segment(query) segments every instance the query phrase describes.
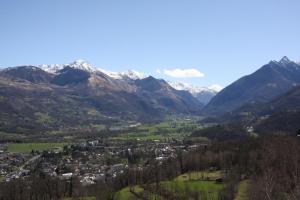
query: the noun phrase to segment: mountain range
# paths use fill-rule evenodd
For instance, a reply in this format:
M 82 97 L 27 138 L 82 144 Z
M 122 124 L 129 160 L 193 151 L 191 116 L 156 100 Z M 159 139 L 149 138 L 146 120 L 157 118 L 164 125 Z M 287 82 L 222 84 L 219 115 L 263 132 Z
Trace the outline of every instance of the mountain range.
M 70 64 L 65 64 L 43 65 L 37 66 L 47 72 L 54 74 L 63 69 L 63 68 L 67 66 L 85 71 L 92 72 L 90 73 L 97 72 L 101 72 L 114 79 L 121 80 L 131 83 L 133 83 L 135 80 L 147 78 L 148 76 L 143 73 L 139 72 L 135 70 L 130 70 L 122 72 L 115 72 L 106 70 L 101 68 L 97 68 L 90 64 L 84 60 L 77 60 Z M 168 84 L 176 90 L 187 91 L 189 92 L 203 104 L 207 104 L 211 99 L 213 97 L 222 89 L 222 87 L 218 85 L 213 85 L 209 87 L 202 87 L 196 86 L 182 82 L 175 82 L 167 81 Z
M 81 59 L 69 64 L 56 65 L 22 66 L 6 68 L 0 71 L 0 131 L 11 132 L 38 132 L 44 130 L 50 130 L 74 128 L 93 128 L 100 124 L 107 124 L 122 121 L 150 121 L 164 119 L 171 116 L 185 115 L 193 115 L 213 117 L 214 121 L 225 123 L 240 122 L 246 126 L 255 126 L 258 132 L 274 131 L 271 127 L 278 127 L 278 130 L 288 130 L 292 132 L 299 128 L 298 122 L 300 118 L 300 64 L 283 57 L 281 60 L 269 62 L 250 75 L 244 76 L 223 89 L 215 88 L 196 87 L 182 82 L 171 82 L 155 78 L 133 70 L 125 72 L 113 72 L 97 68 Z
M 74 63 L 63 65 L 22 66 L 6 68 L 0 71 L 0 130 L 11 132 L 24 132 L 71 127 L 93 126 L 100 123 L 116 120 L 123 120 L 146 121 L 157 119 L 162 119 L 171 115 L 199 115 L 203 104 L 187 91 L 180 91 L 173 88 L 165 81 L 150 76 L 146 77 L 142 77 L 135 73 L 119 73 L 117 78 L 111 76 L 83 61 L 75 61 Z

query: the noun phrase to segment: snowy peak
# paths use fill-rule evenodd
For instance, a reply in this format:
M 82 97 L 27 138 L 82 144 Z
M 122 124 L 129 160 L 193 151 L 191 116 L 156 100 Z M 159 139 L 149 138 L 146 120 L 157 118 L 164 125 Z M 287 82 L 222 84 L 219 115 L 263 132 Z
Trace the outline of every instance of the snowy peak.
M 116 79 L 127 80 L 134 80 L 143 79 L 147 77 L 146 75 L 140 72 L 134 70 L 130 70 L 123 72 L 113 72 L 104 70 L 100 70 L 104 73 L 112 78 Z
M 70 67 L 76 69 L 82 70 L 90 73 L 101 72 L 105 74 L 114 79 L 129 80 L 133 80 L 142 79 L 147 77 L 146 75 L 140 72 L 134 70 L 130 70 L 123 72 L 115 72 L 97 68 L 85 60 L 79 59 L 80 60 L 75 60 L 74 62 L 67 64 L 52 64 L 48 65 L 44 64 L 39 66 L 39 68 L 40 68 L 47 72 L 55 74 L 66 67 Z
M 134 80 L 141 79 L 143 79 L 147 77 L 146 75 L 140 72 L 133 70 L 128 70 L 127 72 L 123 72 L 122 75 Z
M 69 64 L 55 64 L 45 65 L 45 64 L 38 66 L 42 69 L 47 72 L 52 73 L 56 73 L 61 70 L 65 68 L 66 67 L 70 67 L 76 69 L 78 69 L 89 72 L 94 72 L 99 71 L 95 67 L 86 61 L 79 59 L 81 60 L 76 60 L 73 62 Z
M 287 64 L 293 62 L 286 56 L 285 56 L 278 62 L 282 64 Z
M 223 87 L 217 84 L 214 84 L 210 86 L 207 88 L 216 92 L 220 92 L 223 88 Z
M 58 64 L 51 64 L 49 65 L 45 64 L 41 64 L 43 65 L 39 65 L 39 69 L 40 68 L 49 73 L 56 73 L 64 68 L 64 65 Z
M 172 82 L 168 81 L 169 85 L 175 89 L 178 90 L 182 90 L 190 92 L 193 96 L 197 98 L 201 103 L 206 104 L 222 89 L 222 87 L 218 85 L 214 85 L 207 87 L 200 87 L 194 86 L 190 84 L 182 82 Z
M 96 68 L 92 65 L 86 61 L 84 60 L 80 60 L 82 59 L 78 60 L 77 60 L 70 64 L 68 66 L 75 69 L 78 69 L 89 72 L 94 72 L 98 71 L 97 68 Z
M 219 92 L 222 88 L 222 87 L 218 85 L 214 85 L 207 87 L 202 87 L 194 86 L 190 84 L 182 82 L 172 82 L 168 81 L 168 82 L 174 89 L 179 90 L 183 90 L 188 91 L 192 94 L 194 94 L 204 92 L 208 92 L 215 93 Z

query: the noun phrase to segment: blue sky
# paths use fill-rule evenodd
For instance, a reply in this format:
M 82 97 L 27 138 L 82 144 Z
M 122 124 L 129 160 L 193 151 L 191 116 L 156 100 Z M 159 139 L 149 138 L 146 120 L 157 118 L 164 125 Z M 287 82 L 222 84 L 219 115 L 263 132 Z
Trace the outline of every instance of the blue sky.
M 40 64 L 69 63 L 76 59 L 84 59 L 97 66 L 112 71 L 123 71 L 129 69 L 133 69 L 165 79 L 187 82 L 205 87 L 216 83 L 225 86 L 242 76 L 251 73 L 270 60 L 277 60 L 285 55 L 293 60 L 300 61 L 300 0 L 294 0 L 176 0 L 34 0 L 1 0 L 0 5 L 0 66 L 4 67 L 26 64 Z M 171 72 L 176 68 L 186 75 L 186 69 L 193 69 L 198 71 L 198 77 L 178 78 L 171 77 L 167 71 Z

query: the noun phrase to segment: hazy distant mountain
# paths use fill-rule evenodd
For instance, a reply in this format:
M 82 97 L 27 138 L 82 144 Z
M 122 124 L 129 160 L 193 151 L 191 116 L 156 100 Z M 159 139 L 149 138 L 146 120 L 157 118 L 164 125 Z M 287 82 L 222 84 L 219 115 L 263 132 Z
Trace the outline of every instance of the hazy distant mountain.
M 135 120 L 139 121 L 161 119 L 168 115 L 187 114 L 198 114 L 203 106 L 198 100 L 189 93 L 184 91 L 178 91 L 169 86 L 167 82 L 150 77 L 145 78 L 130 72 L 128 73 L 120 73 L 121 78 L 117 78 L 107 74 L 84 61 L 79 60 L 67 65 L 42 65 L 38 67 L 32 66 L 26 66 L 7 68 L 0 71 L 0 130 L 14 132 L 29 132 L 35 130 L 43 130 L 82 126 L 89 126 L 112 120 Z
M 190 92 L 193 96 L 197 98 L 201 103 L 205 105 L 206 104 L 221 90 L 221 86 L 214 85 L 210 87 L 203 87 L 193 86 L 193 85 L 181 82 L 173 82 L 169 81 L 168 83 L 174 88 L 177 90 L 181 90 Z
M 230 85 L 217 94 L 204 109 L 204 113 L 205 112 L 211 115 L 220 115 L 225 113 L 230 112 L 248 103 L 261 103 L 268 102 L 285 93 L 290 90 L 294 87 L 300 84 L 300 66 L 299 64 L 289 60 L 287 57 L 283 57 L 280 61 L 272 61 L 262 67 L 258 70 L 252 74 L 241 78 Z
M 142 98 L 147 99 L 155 105 L 163 106 L 165 110 L 166 109 L 172 110 L 174 113 L 178 112 L 186 114 L 199 114 L 200 109 L 203 108 L 203 104 L 201 103 L 187 91 L 181 91 L 177 90 L 172 87 L 165 81 L 161 79 L 156 79 L 151 76 L 143 79 L 139 79 L 135 81 L 135 85 L 139 88 L 138 92 Z

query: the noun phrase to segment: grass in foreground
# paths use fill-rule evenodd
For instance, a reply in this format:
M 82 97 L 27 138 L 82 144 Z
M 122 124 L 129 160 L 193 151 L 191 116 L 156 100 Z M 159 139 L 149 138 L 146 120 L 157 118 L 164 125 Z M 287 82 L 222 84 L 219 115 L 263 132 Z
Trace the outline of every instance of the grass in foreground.
M 159 184 L 168 191 L 174 194 L 182 195 L 184 194 L 188 196 L 192 192 L 198 192 L 202 195 L 205 195 L 208 199 L 213 200 L 217 200 L 220 192 L 224 187 L 224 184 L 213 181 L 217 178 L 223 177 L 221 171 L 215 171 L 211 172 L 207 171 L 201 172 L 193 172 L 184 174 L 177 177 L 171 181 L 164 181 Z M 136 196 L 130 192 L 129 187 L 125 187 L 116 194 L 116 200 L 139 200 Z M 136 193 L 141 194 L 145 192 L 139 185 L 134 187 Z M 148 197 L 151 199 L 164 199 L 156 194 L 151 193 Z M 203 180 L 203 175 L 205 177 Z
M 206 195 L 209 199 L 213 200 L 217 200 L 219 192 L 224 188 L 224 184 L 217 183 L 214 181 L 166 181 L 168 182 L 163 182 L 162 185 L 166 187 L 169 191 L 176 191 L 181 193 L 185 193 L 185 192 L 189 194 L 191 192 L 201 192 L 202 195 Z
M 124 188 L 115 194 L 114 200 L 140 200 L 144 198 L 142 196 L 146 194 L 145 193 L 144 189 L 139 186 L 134 186 L 134 192 L 141 196 L 140 197 L 138 197 L 131 192 L 129 188 L 129 187 Z M 152 200 L 162 200 L 162 198 L 156 194 L 150 193 L 148 192 L 145 199 Z
M 63 147 L 64 146 L 68 144 L 66 143 L 14 143 L 16 144 L 11 144 L 9 145 L 7 150 L 10 152 L 28 153 L 29 153 L 33 150 L 36 151 L 40 151 L 52 149 L 58 149 L 56 148 L 62 149 Z
M 63 200 L 96 200 L 96 197 L 81 197 L 79 198 L 63 198 Z
M 115 198 L 117 200 L 138 200 L 138 199 L 135 195 L 131 193 L 129 187 L 125 187 L 127 188 L 124 188 L 118 192 L 116 193 Z M 137 186 L 135 186 L 134 189 L 136 193 L 142 193 L 143 191 L 143 189 L 141 187 Z
M 250 185 L 250 181 L 249 180 L 246 180 L 242 181 L 239 183 L 237 195 L 234 200 L 249 200 L 248 191 Z

